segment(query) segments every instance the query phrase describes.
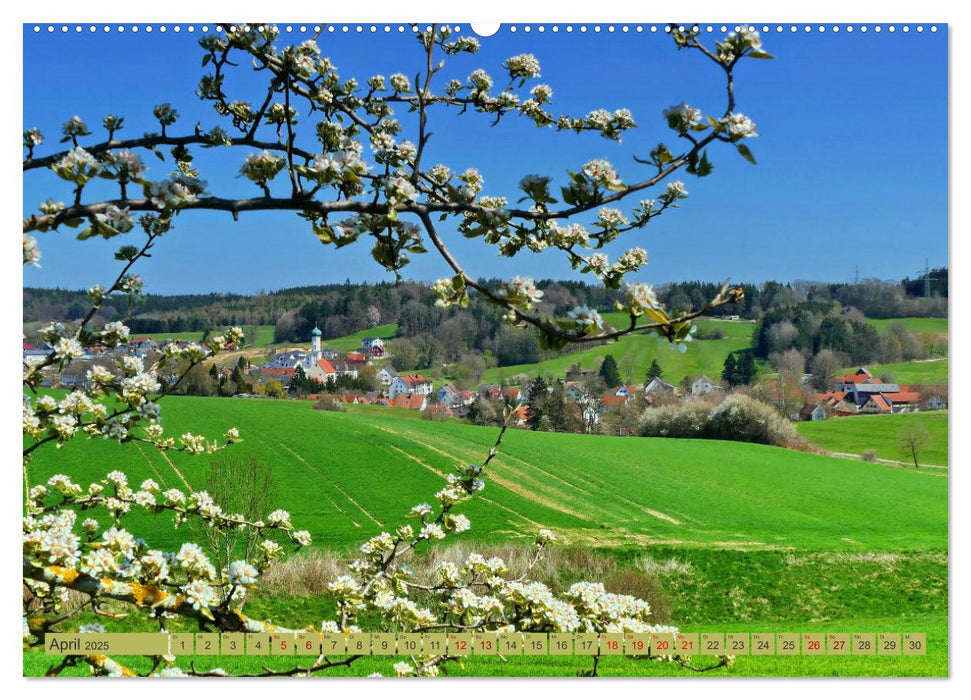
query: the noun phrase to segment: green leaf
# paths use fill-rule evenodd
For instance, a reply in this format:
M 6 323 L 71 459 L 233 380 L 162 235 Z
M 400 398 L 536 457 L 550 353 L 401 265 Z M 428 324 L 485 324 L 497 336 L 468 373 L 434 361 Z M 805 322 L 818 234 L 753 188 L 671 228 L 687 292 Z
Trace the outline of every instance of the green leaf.
M 771 59 L 775 58 L 775 57 L 765 52 L 761 51 L 754 51 L 748 54 L 751 58 L 762 59 Z
M 752 164 L 757 164 L 756 159 L 747 145 L 740 143 L 736 144 L 736 148 L 740 155 L 741 155 Z

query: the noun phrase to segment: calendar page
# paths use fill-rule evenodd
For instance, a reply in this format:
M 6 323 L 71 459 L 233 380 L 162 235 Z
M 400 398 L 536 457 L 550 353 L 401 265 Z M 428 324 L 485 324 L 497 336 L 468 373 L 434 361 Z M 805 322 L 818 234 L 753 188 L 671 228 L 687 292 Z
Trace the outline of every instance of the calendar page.
M 28 677 L 818 677 L 949 676 L 948 27 L 947 23 L 323 23 L 28 23 L 23 24 L 23 442 L 23 676 Z

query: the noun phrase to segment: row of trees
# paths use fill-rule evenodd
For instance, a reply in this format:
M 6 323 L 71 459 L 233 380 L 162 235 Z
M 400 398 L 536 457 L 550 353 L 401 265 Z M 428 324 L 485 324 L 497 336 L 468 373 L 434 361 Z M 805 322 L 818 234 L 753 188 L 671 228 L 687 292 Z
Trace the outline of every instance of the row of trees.
M 849 364 L 862 364 L 874 362 L 887 363 L 925 358 L 946 349 L 936 333 L 911 333 L 902 322 L 893 322 L 882 334 L 857 311 L 843 308 L 839 303 L 830 301 L 810 301 L 771 310 L 764 314 L 756 326 L 753 336 L 752 349 L 757 357 L 768 359 L 773 355 L 796 349 L 807 359 L 824 350 L 835 352 L 846 358 Z
M 415 282 L 345 283 L 289 288 L 252 295 L 215 293 L 167 295 L 147 294 L 128 304 L 114 300 L 99 308 L 98 321 L 125 320 L 134 333 L 197 331 L 230 325 L 276 325 L 275 342 L 303 342 L 316 323 L 327 338 L 339 337 L 385 323 L 398 322 L 405 337 L 427 332 L 446 319 L 467 312 L 479 323 L 482 319 L 482 309 L 474 309 L 476 296 L 471 297 L 473 309 L 455 309 L 444 314 L 427 303 L 434 298 L 426 285 Z M 804 281 L 789 283 L 770 281 L 760 284 L 742 284 L 744 299 L 724 306 L 722 312 L 757 320 L 767 311 L 809 302 L 834 302 L 857 310 L 869 318 L 947 315 L 948 267 L 938 268 L 929 271 L 931 297 L 925 297 L 925 278 L 906 278 L 898 283 L 868 280 L 855 283 L 837 284 Z M 544 306 L 557 314 L 581 304 L 606 311 L 620 298 L 618 291 L 582 281 L 541 280 L 535 284 L 544 294 Z M 69 320 L 81 317 L 86 309 L 87 296 L 84 291 L 40 288 L 24 288 L 23 321 L 32 322 L 55 318 Z M 714 282 L 687 281 L 659 286 L 656 290 L 659 300 L 672 309 L 686 312 L 703 307 L 719 288 Z M 500 280 L 481 280 L 486 287 L 498 288 Z

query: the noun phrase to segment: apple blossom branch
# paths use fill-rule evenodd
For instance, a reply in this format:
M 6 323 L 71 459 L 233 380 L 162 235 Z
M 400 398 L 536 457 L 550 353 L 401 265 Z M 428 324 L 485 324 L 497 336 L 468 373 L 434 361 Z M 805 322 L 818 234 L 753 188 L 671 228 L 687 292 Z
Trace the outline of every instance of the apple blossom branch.
M 579 256 L 574 247 L 600 247 L 625 232 L 639 228 L 687 195 L 681 182 L 669 184 L 658 205 L 647 199 L 633 222 L 606 207 L 659 184 L 680 169 L 701 177 L 712 170 L 705 149 L 715 141 L 733 143 L 742 155 L 754 160 L 742 140 L 756 135 L 750 119 L 734 112 L 733 68 L 743 56 L 767 58 L 756 33 L 746 27 L 717 43 L 714 53 L 699 42 L 697 29 L 668 28 L 680 48 L 696 49 L 725 70 L 727 103 L 721 117 L 704 120 L 701 111 L 682 104 L 664 112 L 669 126 L 690 143 L 688 151 L 676 156 L 662 143 L 645 159 L 634 160 L 655 166 L 655 175 L 628 186 L 606 162 L 591 160 L 563 191 L 565 207 L 550 209 L 549 177 L 527 176 L 520 185 L 534 205 L 526 209 L 507 206 L 505 198 L 477 196 L 483 183 L 474 169 L 455 176 L 442 165 L 423 171 L 421 163 L 429 137 L 429 108 L 438 104 L 502 116 L 512 111 L 557 130 L 596 131 L 615 141 L 635 125 L 628 111 L 595 110 L 584 118 L 554 117 L 545 109 L 553 94 L 548 85 L 536 85 L 525 102 L 514 91 L 539 75 L 539 63 L 532 53 L 511 57 L 502 65 L 509 73 L 509 85 L 499 96 L 491 95 L 492 78 L 479 68 L 465 81 L 451 79 L 438 94 L 432 91 L 432 79 L 446 64 L 435 60 L 436 50 L 448 56 L 478 51 L 478 40 L 468 37 L 453 38 L 449 29 L 436 26 L 416 33 L 425 54 L 424 76 L 416 76 L 415 89 L 402 73 L 391 76 L 389 89 L 383 76 L 369 78 L 363 96 L 355 79 L 341 81 L 333 65 L 312 41 L 277 51 L 274 28 L 229 25 L 225 36 L 203 38 L 204 60 L 215 71 L 201 80 L 198 94 L 244 134 L 232 139 L 219 128 L 179 138 L 168 137 L 165 128 L 176 120 L 177 112 L 166 104 L 155 109 L 162 133 L 128 141 L 114 141 L 120 118 L 105 119 L 110 139 L 85 151 L 76 144 L 89 131 L 77 117 L 65 125 L 65 139 L 75 144 L 75 150 L 35 159 L 34 149 L 43 139 L 37 130 L 25 131 L 26 169 L 48 166 L 77 185 L 74 205 L 51 207 L 24 220 L 25 233 L 107 217 L 123 220 L 134 211 L 155 211 L 167 216 L 194 209 L 229 211 L 235 218 L 243 211 L 290 210 L 311 221 L 316 235 L 324 244 L 346 245 L 364 233 L 375 238 L 374 259 L 396 274 L 408 261 L 408 254 L 425 252 L 418 235 L 400 216 L 416 215 L 441 254 L 443 243 L 428 230 L 429 214 L 464 217 L 459 229 L 468 237 L 482 237 L 510 256 L 525 246 L 535 250 L 551 247 L 566 252 L 573 266 L 594 274 L 609 287 L 618 288 L 625 274 L 638 270 L 647 257 L 638 247 L 627 252 L 624 262 L 611 265 L 605 255 Z M 548 319 L 527 314 L 531 304 L 517 305 L 500 293 L 486 294 L 489 301 L 507 309 L 510 323 L 535 325 L 550 347 L 612 339 L 634 331 L 654 331 L 676 344 L 689 340 L 691 319 L 741 297 L 741 288 L 732 287 L 698 311 L 673 318 L 665 313 L 647 285 L 637 285 L 620 310 L 628 311 L 633 321 L 628 328 L 605 331 L 598 316 L 580 308 L 566 318 Z M 172 145 L 179 171 L 170 182 L 153 183 L 141 178 L 140 164 L 132 176 L 120 177 L 122 198 L 82 205 L 83 186 L 103 168 L 92 153 L 110 160 L 117 151 L 136 147 L 157 150 L 157 145 Z M 261 187 L 263 198 L 234 199 L 206 196 L 185 146 L 190 143 L 263 148 L 262 154 L 250 154 L 240 172 Z M 222 87 L 233 50 L 252 57 L 255 69 L 272 75 L 263 103 L 254 111 L 246 102 L 229 99 Z M 326 117 L 316 126 L 323 153 L 297 148 L 292 94 Z M 565 244 L 556 222 L 599 209 L 603 231 L 591 237 L 577 230 L 580 239 Z M 394 139 L 401 125 L 390 116 L 398 103 L 418 112 L 418 145 Z M 368 135 L 384 174 L 368 174 L 356 135 Z M 446 260 L 456 273 L 454 292 L 442 299 L 463 301 L 470 277 L 450 255 Z M 269 182 L 284 168 L 290 181 L 291 197 L 273 197 Z M 256 139 L 262 123 L 276 125 L 277 142 Z M 130 199 L 123 188 L 128 181 L 143 185 L 147 197 Z M 339 198 L 328 201 L 313 197 L 324 186 L 336 188 Z M 353 216 L 348 222 L 331 226 L 327 216 L 340 213 Z M 354 200 L 367 184 L 374 192 L 370 201 Z M 652 322 L 641 325 L 634 319 L 647 312 Z M 97 231 L 108 238 L 117 232 L 103 226 Z M 271 103 L 276 92 L 283 92 L 284 103 Z M 336 120 L 350 119 L 346 128 Z

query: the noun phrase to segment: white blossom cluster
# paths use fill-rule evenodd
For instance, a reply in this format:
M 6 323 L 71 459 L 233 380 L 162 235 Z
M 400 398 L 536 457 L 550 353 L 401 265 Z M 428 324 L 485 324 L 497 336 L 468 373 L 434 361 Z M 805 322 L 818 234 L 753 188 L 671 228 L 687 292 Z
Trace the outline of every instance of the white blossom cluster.
M 732 140 L 738 140 L 758 136 L 754 122 L 744 114 L 738 113 L 731 113 L 721 121 L 725 125 Z
M 97 159 L 81 147 L 75 147 L 50 167 L 61 178 L 77 185 L 82 186 L 98 175 L 103 166 Z
M 198 201 L 199 195 L 204 193 L 207 183 L 192 176 L 180 173 L 176 173 L 170 179 L 150 183 L 145 187 L 147 196 L 154 206 L 163 211 L 170 210 L 176 210 Z
M 283 168 L 286 164 L 286 157 L 263 150 L 262 152 L 249 154 L 240 169 L 240 173 L 248 179 L 259 184 L 264 184 L 275 177 Z
M 515 277 L 510 281 L 503 284 L 502 292 L 507 302 L 513 306 L 525 310 L 529 310 L 537 303 L 539 303 L 543 296 L 543 292 L 537 289 L 535 283 L 531 278 L 521 277 Z

